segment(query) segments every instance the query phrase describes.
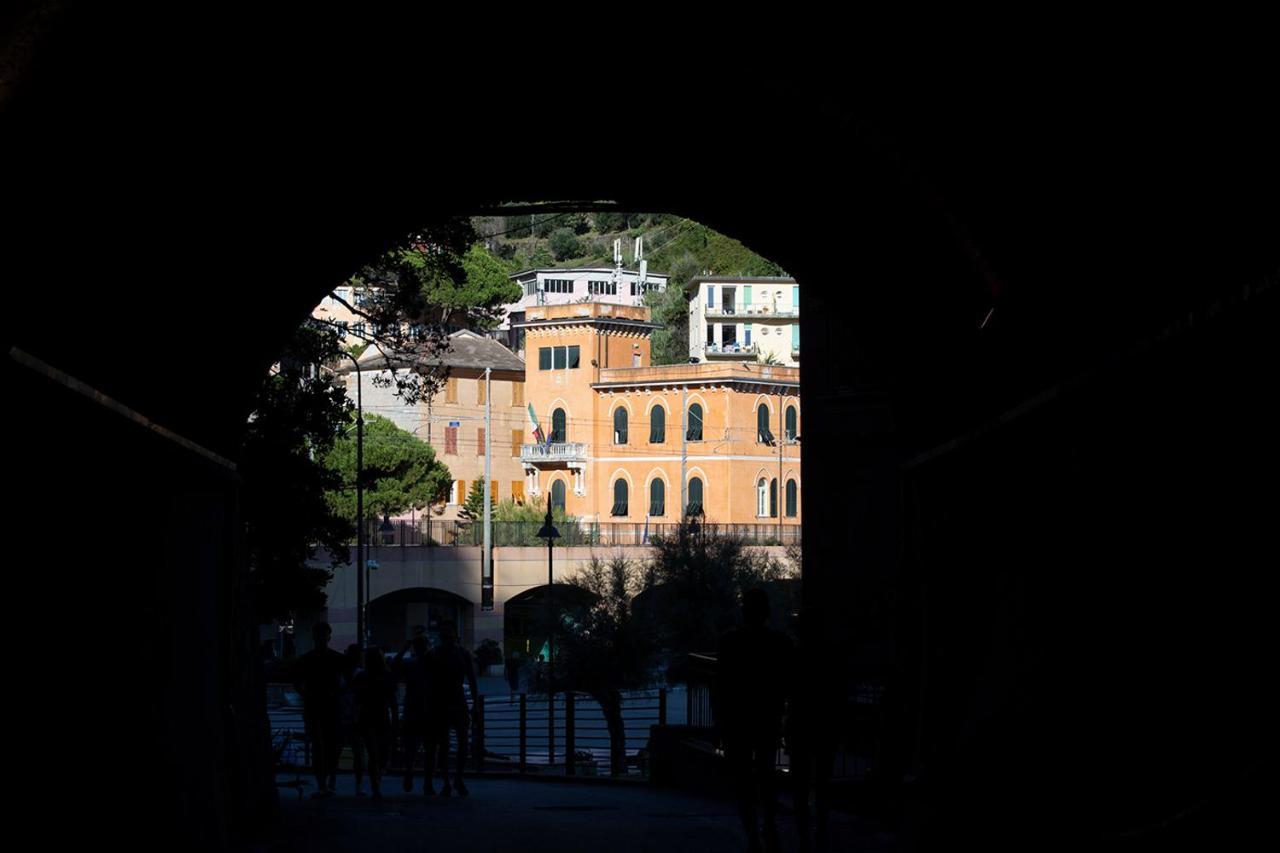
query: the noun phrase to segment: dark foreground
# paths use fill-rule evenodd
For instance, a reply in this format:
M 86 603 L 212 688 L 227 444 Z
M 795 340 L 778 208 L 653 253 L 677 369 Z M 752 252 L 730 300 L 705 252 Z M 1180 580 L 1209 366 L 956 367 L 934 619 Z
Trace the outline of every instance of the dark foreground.
M 279 824 L 250 848 L 255 853 L 387 850 L 396 853 L 459 851 L 518 851 L 522 853 L 567 853 L 574 851 L 627 851 L 663 853 L 691 850 L 700 853 L 741 853 L 745 841 L 731 801 L 705 798 L 637 784 L 589 784 L 510 779 L 469 779 L 469 798 L 423 797 L 419 788 L 412 794 L 401 793 L 399 779 L 388 780 L 392 791 L 381 804 L 353 796 L 353 778 L 346 776 L 338 779 L 339 796 L 324 800 L 300 799 L 292 789 L 281 789 Z M 891 839 L 858 819 L 843 815 L 832 815 L 831 850 L 885 851 L 891 848 Z M 779 822 L 784 850 L 796 850 L 794 822 L 784 813 Z

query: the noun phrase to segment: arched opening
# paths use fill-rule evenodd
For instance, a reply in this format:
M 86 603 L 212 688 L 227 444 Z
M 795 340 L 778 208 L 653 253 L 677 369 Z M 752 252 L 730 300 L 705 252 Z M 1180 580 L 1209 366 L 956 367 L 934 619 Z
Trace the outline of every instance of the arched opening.
M 703 409 L 700 403 L 693 403 L 688 407 L 687 441 L 703 441 Z
M 624 445 L 628 443 L 628 420 L 627 411 L 623 406 L 619 406 L 614 410 L 613 421 L 613 443 L 616 445 Z
M 786 488 L 786 496 L 785 513 L 787 518 L 795 518 L 798 514 L 798 483 L 793 479 L 787 481 Z
M 566 506 L 566 490 L 565 481 L 561 479 L 557 479 L 553 481 L 550 492 L 551 496 L 551 507 L 555 510 L 565 511 Z
M 757 480 L 756 489 L 756 511 L 757 517 L 767 517 L 768 505 L 768 484 L 766 478 L 761 478 Z
M 514 596 L 505 603 L 503 610 L 504 649 L 508 655 L 515 654 L 523 670 L 521 674 L 521 689 L 533 689 L 531 666 L 537 663 L 539 654 L 545 658 L 548 653 L 548 625 L 555 624 L 563 631 L 562 620 L 575 609 L 589 605 L 595 600 L 592 595 L 579 587 L 566 584 L 555 584 L 553 588 L 544 584 L 529 589 Z
M 564 408 L 556 408 L 552 414 L 552 428 L 550 438 L 551 442 L 556 443 L 563 443 L 567 441 L 567 418 Z
M 785 434 L 787 442 L 795 442 L 798 436 L 798 411 L 795 405 L 787 405 L 785 412 Z
M 704 514 L 703 505 L 703 480 L 697 476 L 690 479 L 688 486 L 688 502 L 686 514 L 690 516 L 700 516 Z
M 614 517 L 625 517 L 629 514 L 628 499 L 628 482 L 624 479 L 620 478 L 615 481 L 613 488 L 613 502 L 610 515 Z
M 415 628 L 420 625 L 426 627 L 429 641 L 433 646 L 438 643 L 440 629 L 447 623 L 452 623 L 461 641 L 470 647 L 474 642 L 473 604 L 465 598 L 454 593 L 434 588 L 411 587 L 400 589 L 372 599 L 368 604 L 370 638 L 373 644 L 393 653 L 399 650 L 404 642 L 412 636 Z
M 768 406 L 762 402 L 757 409 L 757 442 L 763 444 L 772 446 L 776 443 L 770 427 L 770 414 Z
M 665 515 L 665 484 L 663 480 L 655 477 L 650 484 L 650 492 L 649 515 L 653 517 L 661 517 Z
M 649 444 L 661 444 L 665 443 L 665 409 L 660 405 L 654 405 L 650 411 L 650 423 Z

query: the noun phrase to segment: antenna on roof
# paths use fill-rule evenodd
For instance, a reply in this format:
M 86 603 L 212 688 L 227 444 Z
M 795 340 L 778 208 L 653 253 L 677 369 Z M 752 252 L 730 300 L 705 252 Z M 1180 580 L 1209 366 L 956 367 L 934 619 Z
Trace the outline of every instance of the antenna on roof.
M 642 303 L 644 294 L 646 289 L 647 269 L 647 260 L 644 259 L 644 240 L 643 236 L 637 236 L 635 242 L 634 257 L 639 267 L 639 275 L 637 285 L 637 294 L 638 304 Z

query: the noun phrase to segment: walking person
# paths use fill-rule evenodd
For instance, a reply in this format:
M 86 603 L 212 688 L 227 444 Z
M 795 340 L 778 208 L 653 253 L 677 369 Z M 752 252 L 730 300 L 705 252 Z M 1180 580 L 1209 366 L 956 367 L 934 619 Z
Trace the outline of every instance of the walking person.
M 394 660 L 393 667 L 396 676 L 405 683 L 405 691 L 403 713 L 401 718 L 404 768 L 403 791 L 410 792 L 413 787 L 413 767 L 420 744 L 430 751 L 431 737 L 429 730 L 428 695 L 431 688 L 431 676 L 426 633 L 416 633 L 414 637 L 406 642 Z M 432 793 L 430 773 L 425 780 L 424 793 Z M 429 768 L 431 762 L 424 757 L 424 762 Z M 406 653 L 412 651 L 411 656 L 406 659 Z
M 381 785 L 397 717 L 396 706 L 397 682 L 389 670 L 382 649 L 371 647 L 365 651 L 363 667 L 354 680 L 353 687 L 356 703 L 357 727 L 366 748 L 373 800 L 382 800 Z
M 364 796 L 363 785 L 363 746 L 357 723 L 356 699 L 353 688 L 355 678 L 362 669 L 362 650 L 358 644 L 352 643 L 346 649 L 344 655 L 345 665 L 339 699 L 341 737 L 338 748 L 340 753 L 343 746 L 348 746 L 352 749 L 353 768 L 355 783 L 355 793 L 357 797 Z M 331 791 L 336 788 L 336 775 L 331 772 L 329 784 Z
M 768 627 L 769 603 L 766 592 L 754 588 L 743 595 L 743 627 L 728 632 L 720 642 L 712 697 L 714 718 L 736 786 L 737 805 L 750 853 L 758 853 L 762 848 L 773 853 L 779 849 L 776 816 L 775 762 L 781 738 L 793 651 L 789 637 Z
M 328 647 L 332 634 L 332 627 L 326 622 L 318 622 L 313 627 L 314 648 L 299 658 L 298 665 L 299 680 L 294 684 L 304 702 L 304 722 L 308 738 L 312 746 L 312 763 L 318 786 L 312 798 L 328 797 L 334 793 L 329 780 L 336 769 L 341 737 L 341 719 L 339 697 L 346 664 L 343 655 Z
M 473 698 L 480 696 L 471 653 L 459 645 L 454 625 L 447 623 L 440 628 L 441 645 L 432 652 L 434 684 L 429 697 L 430 731 L 439 749 L 443 779 L 441 796 L 449 797 L 455 788 L 460 796 L 466 796 L 470 793 L 463 781 L 462 773 L 466 762 L 472 709 L 468 707 L 464 686 L 465 681 Z M 454 784 L 450 786 L 448 762 L 450 730 L 456 734 L 457 745 Z M 429 748 L 427 755 L 427 782 L 423 793 L 430 793 L 436 750 Z

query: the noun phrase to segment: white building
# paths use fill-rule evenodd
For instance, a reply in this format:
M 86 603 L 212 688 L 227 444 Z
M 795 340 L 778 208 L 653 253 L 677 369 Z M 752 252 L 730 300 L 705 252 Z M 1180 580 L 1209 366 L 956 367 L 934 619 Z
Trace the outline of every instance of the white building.
M 800 349 L 799 286 L 792 277 L 746 277 L 712 276 L 693 278 L 685 288 L 690 301 L 689 338 L 691 360 L 701 362 L 718 360 L 745 361 L 770 360 L 780 365 L 798 366 Z
M 515 273 L 510 278 L 521 286 L 523 294 L 519 301 L 505 306 L 506 315 L 495 336 L 515 352 L 522 352 L 519 330 L 512 328 L 524 322 L 526 309 L 531 306 L 562 304 L 577 302 L 595 302 L 623 305 L 641 305 L 644 294 L 652 290 L 664 291 L 670 276 L 656 273 L 647 273 L 642 284 L 639 271 L 603 267 L 591 268 L 563 268 L 531 269 Z

